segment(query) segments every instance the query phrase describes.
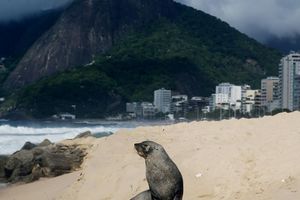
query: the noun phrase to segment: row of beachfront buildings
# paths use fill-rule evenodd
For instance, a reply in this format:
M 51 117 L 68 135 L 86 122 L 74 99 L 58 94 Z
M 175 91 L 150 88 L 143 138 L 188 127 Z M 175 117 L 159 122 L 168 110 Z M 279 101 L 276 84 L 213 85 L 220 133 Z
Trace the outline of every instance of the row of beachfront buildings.
M 300 110 L 300 53 L 291 52 L 290 54 L 282 58 L 280 62 L 279 69 L 279 77 L 268 77 L 261 81 L 261 88 L 256 90 L 251 89 L 249 85 L 238 86 L 231 84 L 227 83 L 223 83 L 217 86 L 215 94 L 212 95 L 210 103 L 210 108 L 214 110 L 214 109 L 218 108 L 229 109 L 230 107 L 234 109 L 240 110 L 244 113 L 248 113 L 255 109 L 263 109 L 267 112 L 271 112 L 277 109 L 288 110 L 293 111 Z
M 219 109 L 239 111 L 243 114 L 250 114 L 254 110 L 261 110 L 266 113 L 271 112 L 277 109 L 288 110 L 293 111 L 300 110 L 300 54 L 298 53 L 292 52 L 281 59 L 279 67 L 279 77 L 268 77 L 262 80 L 261 81 L 261 89 L 253 89 L 248 85 L 241 85 L 241 86 L 228 83 L 222 83 L 216 86 L 215 93 L 208 97 L 192 97 L 189 99 L 187 95 L 174 94 L 171 90 L 164 89 L 164 88 L 154 91 L 154 97 L 153 102 L 135 102 L 126 104 L 126 111 L 134 117 L 138 117 L 149 118 L 154 117 L 157 113 L 170 114 L 180 114 L 179 116 L 185 116 L 187 112 L 192 111 L 208 113 Z

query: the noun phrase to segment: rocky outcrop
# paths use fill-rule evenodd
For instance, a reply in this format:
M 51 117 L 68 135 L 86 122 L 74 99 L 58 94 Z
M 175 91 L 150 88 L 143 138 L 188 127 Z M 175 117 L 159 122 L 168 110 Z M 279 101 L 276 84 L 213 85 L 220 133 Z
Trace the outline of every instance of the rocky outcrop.
M 4 169 L 5 166 L 8 159 L 8 156 L 0 156 L 0 182 L 6 182 L 5 174 Z
M 37 145 L 30 142 L 26 142 L 21 149 L 22 150 L 30 150 L 36 147 Z
M 92 133 L 90 131 L 86 131 L 86 132 L 81 133 L 75 137 L 75 139 L 82 138 L 93 137 Z
M 42 177 L 53 177 L 61 175 L 67 173 L 71 172 L 79 168 L 86 154 L 85 150 L 76 145 L 53 144 L 48 140 L 44 140 L 41 144 L 33 146 L 28 141 L 21 150 L 16 152 L 10 156 L 6 157 L 0 158 L 0 178 L 3 177 L 9 182 L 13 183 L 20 182 L 31 182 L 37 180 Z
M 47 139 L 46 139 L 43 141 L 37 146 L 42 147 L 43 147 L 53 144 L 52 142 L 51 144 L 51 141 Z
M 28 150 L 21 150 L 10 156 L 4 168 L 5 173 L 5 177 L 7 178 L 9 182 L 13 182 L 22 181 L 29 177 L 34 166 L 34 156 L 32 151 Z
M 27 52 L 16 68 L 5 82 L 4 87 L 9 88 L 18 88 L 33 82 L 43 77 L 74 67 L 88 64 L 92 62 L 95 56 L 104 53 L 129 32 L 149 23 L 150 21 L 164 16 L 168 16 L 172 14 L 173 0 L 76 0 L 62 15 L 55 25 L 34 43 L 34 44 Z

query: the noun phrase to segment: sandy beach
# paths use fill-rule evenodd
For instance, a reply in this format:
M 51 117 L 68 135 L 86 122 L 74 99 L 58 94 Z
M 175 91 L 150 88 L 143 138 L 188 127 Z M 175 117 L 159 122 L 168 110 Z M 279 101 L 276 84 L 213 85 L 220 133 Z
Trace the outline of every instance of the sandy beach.
M 289 114 L 281 114 L 271 117 L 256 119 L 227 120 L 219 122 L 199 122 L 183 123 L 169 126 L 143 127 L 132 130 L 122 130 L 111 136 L 99 139 L 90 138 L 71 141 L 63 141 L 63 143 L 76 143 L 90 146 L 88 155 L 85 160 L 81 170 L 73 173 L 50 179 L 45 179 L 29 184 L 12 186 L 0 190 L 0 199 L 7 200 L 122 200 L 129 199 L 140 192 L 149 188 L 145 179 L 145 167 L 144 160 L 136 154 L 132 144 L 146 140 L 152 140 L 161 143 L 181 171 L 184 179 L 184 199 L 189 200 L 199 199 L 206 200 L 300 200 L 300 112 Z

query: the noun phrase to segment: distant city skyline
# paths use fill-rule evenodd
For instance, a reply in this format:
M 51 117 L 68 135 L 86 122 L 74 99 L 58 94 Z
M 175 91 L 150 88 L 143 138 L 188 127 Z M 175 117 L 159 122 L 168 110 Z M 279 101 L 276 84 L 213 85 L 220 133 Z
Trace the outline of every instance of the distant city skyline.
M 300 54 L 294 52 L 282 58 L 279 66 L 279 77 L 271 76 L 262 79 L 260 88 L 256 89 L 252 89 L 250 85 L 246 84 L 242 85 L 236 85 L 224 82 L 216 85 L 215 92 L 210 95 L 210 97 L 200 97 L 194 96 L 189 99 L 188 95 L 180 94 L 172 95 L 173 91 L 162 88 L 154 91 L 154 99 L 153 103 L 149 102 L 130 102 L 126 103 L 126 111 L 131 118 L 140 117 L 144 118 L 155 117 L 157 113 L 161 113 L 174 120 L 174 116 L 186 118 L 188 113 L 196 112 L 197 119 L 199 119 L 200 109 L 203 113 L 202 117 L 206 120 L 206 113 L 219 112 L 219 120 L 225 119 L 222 110 L 227 111 L 228 118 L 237 117 L 237 110 L 240 114 L 240 117 L 245 116 L 251 117 L 254 116 L 263 116 L 274 112 L 282 111 L 286 109 L 290 111 L 295 111 L 300 109 Z M 233 111 L 233 115 L 229 115 L 231 111 Z

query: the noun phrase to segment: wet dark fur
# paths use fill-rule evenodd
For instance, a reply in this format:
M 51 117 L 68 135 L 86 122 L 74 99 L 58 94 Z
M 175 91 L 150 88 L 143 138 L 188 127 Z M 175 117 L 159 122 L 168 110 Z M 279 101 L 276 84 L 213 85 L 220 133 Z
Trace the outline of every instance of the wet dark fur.
M 146 141 L 134 145 L 136 150 L 139 155 L 145 159 L 146 169 L 146 177 L 150 189 L 141 193 L 130 200 L 181 200 L 183 195 L 183 181 L 182 176 L 180 172 L 174 162 L 170 159 L 168 155 L 162 146 L 154 142 L 150 141 Z

